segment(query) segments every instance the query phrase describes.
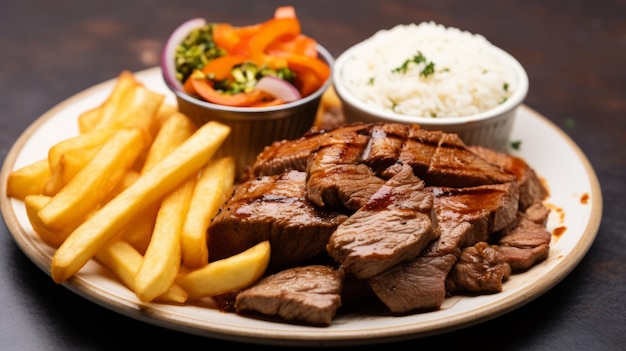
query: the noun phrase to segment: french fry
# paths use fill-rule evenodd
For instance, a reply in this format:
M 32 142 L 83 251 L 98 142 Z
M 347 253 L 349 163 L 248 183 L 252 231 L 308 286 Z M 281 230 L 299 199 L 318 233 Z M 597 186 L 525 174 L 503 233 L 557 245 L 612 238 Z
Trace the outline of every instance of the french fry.
M 118 108 L 118 111 L 109 115 L 103 115 L 94 129 L 109 129 L 132 128 L 139 128 L 144 130 L 152 136 L 152 133 L 155 129 L 155 116 L 164 100 L 165 96 L 150 90 L 137 82 L 134 87 L 126 94 L 129 96 L 124 96 L 123 108 Z
M 44 193 L 44 189 L 51 176 L 50 168 L 47 159 L 42 159 L 22 167 L 9 173 L 7 180 L 6 195 L 23 201 L 27 195 L 32 195 Z
M 135 278 L 135 291 L 139 299 L 146 302 L 151 301 L 166 291 L 173 283 L 179 270 L 181 261 L 181 230 L 186 216 L 197 176 L 193 175 L 179 187 L 164 198 L 159 209 L 151 238 L 140 267 Z
M 169 104 L 164 101 L 159 108 L 154 118 L 155 120 L 152 133 L 154 135 L 158 134 L 159 130 L 164 124 L 173 114 L 178 113 L 178 109 L 177 106 Z
M 181 272 L 176 279 L 176 283 L 182 287 L 188 294 L 188 300 L 193 300 L 205 297 L 215 296 L 235 290 L 246 288 L 254 283 L 262 277 L 269 263 L 271 251 L 269 241 L 264 241 L 240 253 L 221 260 L 212 262 L 198 269 L 186 272 Z
M 76 227 L 74 223 L 82 221 L 88 213 L 94 210 L 122 178 L 140 153 L 146 146 L 146 139 L 143 132 L 138 129 L 124 129 L 118 131 L 98 152 L 92 160 L 62 189 L 52 198 L 50 202 L 39 211 L 38 216 L 46 228 L 51 231 L 63 231 L 69 227 Z
M 212 160 L 203 168 L 195 186 L 181 235 L 183 265 L 189 269 L 202 267 L 208 263 L 209 254 L 207 246 L 207 229 L 211 219 L 217 214 L 219 208 L 226 199 L 233 187 L 235 175 L 235 160 L 231 157 L 224 157 L 214 160 Z
M 123 71 L 118 75 L 111 92 L 105 101 L 92 112 L 95 115 L 84 114 L 80 115 L 78 124 L 80 133 L 84 133 L 96 128 L 100 123 L 105 124 L 112 119 L 114 115 L 120 112 L 124 105 L 125 101 L 132 92 L 132 90 L 140 83 L 135 80 L 135 76 L 129 71 Z M 81 123 L 85 129 L 86 130 L 81 129 Z M 81 122 L 81 118 L 85 120 Z
M 51 199 L 51 197 L 45 195 L 33 194 L 25 197 L 24 201 L 26 213 L 30 223 L 34 230 L 41 240 L 52 247 L 57 248 L 62 244 L 71 231 L 51 231 L 46 228 L 41 221 L 38 215 L 39 210 L 45 206 Z
M 185 115 L 176 112 L 164 121 L 149 150 L 145 159 L 141 172 L 145 173 L 173 151 L 195 132 L 196 128 L 194 124 Z M 158 209 L 160 204 L 158 202 L 153 204 L 134 219 L 124 228 L 122 236 L 140 252 L 144 254 L 150 241 L 151 236 L 153 231 Z
M 176 112 L 164 122 L 154 139 L 146 157 L 145 162 L 141 171 L 143 174 L 167 156 L 194 133 L 197 129 L 191 120 L 183 114 Z
M 93 108 L 82 113 L 78 116 L 78 126 L 80 134 L 87 133 L 93 130 L 98 123 L 100 119 L 102 112 L 102 106 L 97 107 Z
M 181 145 L 169 155 L 148 171 L 140 176 L 135 183 L 110 201 L 73 231 L 53 255 L 51 265 L 51 275 L 54 282 L 61 283 L 71 277 L 83 267 L 86 262 L 90 259 L 133 218 L 152 203 L 156 202 L 202 168 L 218 149 L 230 133 L 230 127 L 212 120 L 201 127 Z
M 73 152 L 87 152 L 84 150 L 89 150 L 89 152 L 94 152 L 90 155 L 92 156 L 115 134 L 116 130 L 112 129 L 101 129 L 71 137 L 58 142 L 51 147 L 48 152 L 49 169 L 54 169 L 60 161 L 62 155 Z
M 129 244 L 121 240 L 113 240 L 95 254 L 96 259 L 115 274 L 128 288 L 134 291 L 136 290 L 135 283 L 135 277 L 144 257 Z M 154 299 L 156 301 L 180 303 L 186 302 L 187 294 L 181 287 L 176 284 L 172 284 L 165 292 Z
M 113 136 L 116 131 L 112 129 L 108 130 L 100 130 L 78 135 L 61 141 L 51 147 L 48 152 L 48 161 L 51 175 L 43 190 L 43 194 L 50 196 L 54 196 L 92 159 L 102 146 Z

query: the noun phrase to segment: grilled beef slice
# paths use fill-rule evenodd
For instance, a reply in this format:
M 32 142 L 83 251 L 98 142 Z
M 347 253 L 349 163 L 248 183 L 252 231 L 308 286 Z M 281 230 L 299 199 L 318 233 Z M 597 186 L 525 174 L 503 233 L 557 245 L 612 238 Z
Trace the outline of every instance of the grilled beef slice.
M 235 308 L 238 313 L 246 313 L 253 311 L 267 315 L 276 315 L 288 321 L 301 322 L 316 325 L 330 325 L 337 311 L 341 304 L 341 296 L 344 274 L 342 270 L 322 265 L 305 266 L 290 268 L 265 277 L 260 282 L 238 294 L 235 301 Z
M 472 246 L 466 247 L 462 250 L 461 254 L 448 275 L 446 281 L 446 289 L 450 294 L 461 293 L 484 294 L 496 293 L 502 291 L 502 285 L 510 276 L 512 272 L 505 256 L 493 246 L 485 242 L 480 242 Z
M 462 188 L 450 188 L 432 187 L 434 195 L 434 206 L 440 233 L 439 239 L 435 240 L 422 252 L 421 256 L 398 265 L 368 280 L 377 297 L 394 312 L 398 313 L 418 309 L 436 309 L 440 307 L 447 294 L 445 281 L 450 271 L 460 255 L 463 248 L 488 239 L 493 232 L 504 228 L 516 221 L 518 200 L 516 186 L 511 183 Z
M 496 249 L 504 255 L 511 268 L 514 273 L 525 271 L 539 262 L 547 258 L 549 251 L 549 246 L 551 239 L 551 233 L 543 226 L 534 222 L 521 212 L 515 223 L 501 232 L 502 236 L 498 239 Z
M 404 313 L 415 310 L 437 310 L 444 301 L 446 296 L 445 280 L 450 270 L 457 259 L 452 253 L 439 256 L 421 256 L 399 264 L 390 269 L 366 280 L 378 298 L 394 313 Z
M 268 269 L 272 271 L 300 265 L 321 254 L 325 254 L 325 247 L 330 236 L 337 226 L 348 217 L 344 214 L 327 209 L 317 208 L 306 199 L 305 188 L 306 173 L 298 171 L 289 171 L 278 175 L 257 177 L 237 186 L 233 194 L 221 208 L 210 224 L 208 231 L 208 244 L 211 261 L 221 259 L 238 253 L 264 240 L 269 240 L 272 249 L 272 253 Z
M 433 199 L 431 191 L 425 188 L 423 181 L 414 176 L 411 167 L 407 166 L 384 184 L 369 200 L 364 206 L 339 225 L 329 239 L 326 248 L 330 256 L 342 265 L 343 269 L 360 279 L 366 279 L 384 271 L 402 261 L 416 257 L 438 235 L 433 208 Z
M 251 168 L 254 175 L 264 175 L 277 174 L 289 169 L 303 170 L 309 158 L 323 148 L 335 145 L 348 145 L 352 148 L 360 148 L 364 152 L 360 156 L 361 162 L 369 166 L 380 176 L 387 179 L 393 175 L 385 176 L 386 167 L 396 162 L 411 165 L 415 174 L 429 185 L 456 187 L 462 187 L 509 182 L 515 180 L 515 176 L 498 165 L 487 161 L 475 153 L 455 134 L 424 130 L 417 125 L 373 123 L 371 124 L 355 123 L 328 130 L 312 130 L 297 140 L 275 142 L 260 153 Z M 348 161 L 342 162 L 335 160 L 334 164 L 348 164 Z
M 287 140 L 277 141 L 266 147 L 257 157 L 255 162 L 251 167 L 251 172 L 255 175 L 276 175 L 292 169 L 305 171 L 309 157 L 323 147 L 340 144 L 352 144 L 365 143 L 369 134 L 369 126 L 365 124 L 355 124 L 349 126 L 327 130 L 315 128 L 313 128 L 300 138 L 293 140 Z
M 501 167 L 511 173 L 515 175 L 519 188 L 519 198 L 520 202 L 519 207 L 523 211 L 537 201 L 544 200 L 548 195 L 548 191 L 540 180 L 535 171 L 523 160 L 518 157 L 480 146 L 470 146 L 469 149 L 486 160 Z
M 518 193 L 515 183 L 506 183 L 462 188 L 432 187 L 434 198 L 434 206 L 441 236 L 427 250 L 440 254 L 452 253 L 458 256 L 460 249 L 488 239 L 491 233 L 505 228 L 515 221 L 518 211 Z
M 364 144 L 337 144 L 323 147 L 311 157 L 307 169 L 308 178 L 307 185 L 307 199 L 320 207 L 345 208 L 355 211 L 364 205 L 375 192 L 382 186 L 385 181 L 377 176 L 368 166 L 360 162 L 360 158 Z

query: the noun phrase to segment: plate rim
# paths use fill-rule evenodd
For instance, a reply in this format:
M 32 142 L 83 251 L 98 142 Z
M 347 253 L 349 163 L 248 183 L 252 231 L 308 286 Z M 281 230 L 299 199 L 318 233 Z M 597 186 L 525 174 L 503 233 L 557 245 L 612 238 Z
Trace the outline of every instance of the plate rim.
M 162 304 L 133 302 L 111 298 L 103 300 L 91 284 L 81 279 L 79 275 L 71 278 L 62 285 L 83 298 L 116 312 L 144 322 L 190 334 L 233 341 L 286 346 L 301 346 L 322 345 L 329 346 L 356 345 L 368 343 L 380 343 L 425 337 L 449 332 L 481 323 L 505 314 L 524 305 L 545 293 L 561 281 L 579 264 L 594 242 L 602 219 L 602 195 L 597 176 L 587 157 L 573 139 L 551 121 L 535 110 L 524 104 L 520 107 L 530 118 L 535 118 L 558 135 L 571 149 L 576 155 L 585 171 L 590 187 L 590 218 L 580 238 L 568 255 L 567 264 L 562 262 L 542 276 L 542 281 L 510 299 L 482 309 L 474 313 L 465 313 L 459 316 L 454 316 L 448 320 L 417 327 L 415 323 L 387 328 L 384 332 L 332 330 L 327 329 L 311 328 L 311 332 L 303 332 L 297 329 L 297 336 L 288 330 L 276 332 L 264 329 L 252 330 L 198 328 L 194 324 L 179 320 L 173 316 L 167 318 L 158 312 Z M 65 108 L 113 84 L 117 78 L 112 78 L 90 87 L 62 101 L 44 113 L 26 128 L 11 147 L 3 163 L 0 173 L 0 208 L 6 227 L 22 252 L 44 272 L 49 276 L 50 258 L 43 252 L 20 224 L 10 199 L 6 195 L 6 181 L 22 149 L 36 131 Z M 153 67 L 133 73 L 138 80 L 160 74 L 160 67 Z

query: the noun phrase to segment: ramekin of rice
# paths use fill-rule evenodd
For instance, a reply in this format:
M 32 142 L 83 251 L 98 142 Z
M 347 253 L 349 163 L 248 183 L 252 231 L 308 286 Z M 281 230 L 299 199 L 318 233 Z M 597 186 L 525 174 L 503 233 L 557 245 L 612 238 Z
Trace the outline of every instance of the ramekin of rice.
M 506 151 L 517 108 L 524 100 L 528 91 L 528 76 L 519 62 L 508 53 L 492 44 L 483 36 L 432 22 L 424 22 L 417 24 L 405 24 L 379 31 L 369 38 L 349 48 L 336 59 L 333 75 L 333 84 L 342 105 L 344 115 L 347 123 L 380 121 L 418 124 L 425 129 L 456 133 L 469 145 L 479 145 L 502 151 Z

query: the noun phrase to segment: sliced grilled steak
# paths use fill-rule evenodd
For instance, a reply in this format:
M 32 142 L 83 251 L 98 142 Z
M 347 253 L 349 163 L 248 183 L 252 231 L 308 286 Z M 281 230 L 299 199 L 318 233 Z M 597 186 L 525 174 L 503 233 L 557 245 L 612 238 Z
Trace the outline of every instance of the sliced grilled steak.
M 307 170 L 308 177 L 307 188 L 307 199 L 320 207 L 344 207 L 354 211 L 362 207 L 375 192 L 386 182 L 377 176 L 368 166 L 360 162 L 364 144 L 337 144 L 323 147 L 311 158 Z
M 257 157 L 255 162 L 251 167 L 254 175 L 273 175 L 282 173 L 288 170 L 297 169 L 295 170 L 305 171 L 309 157 L 322 148 L 327 146 L 341 144 L 365 144 L 368 138 L 370 126 L 365 124 L 355 124 L 348 126 L 328 130 L 313 128 L 302 137 L 298 139 L 277 141 L 266 147 Z
M 534 222 L 525 215 L 521 213 L 515 224 L 502 231 L 503 236 L 499 239 L 495 248 L 505 256 L 513 272 L 518 272 L 525 271 L 537 263 L 547 258 L 549 251 L 549 247 L 551 240 L 551 233 L 543 226 Z
M 479 146 L 469 146 L 471 150 L 486 160 L 499 166 L 516 176 L 517 181 L 519 188 L 520 210 L 523 211 L 537 201 L 544 200 L 548 195 L 548 191 L 535 172 L 525 161 L 515 156 Z
M 442 305 L 446 296 L 445 281 L 450 270 L 457 259 L 455 255 L 448 254 L 440 256 L 419 257 L 397 265 L 390 269 L 367 280 L 372 289 L 379 299 L 394 313 L 403 313 L 415 310 L 436 310 Z
M 524 210 L 525 216 L 530 220 L 543 227 L 546 227 L 550 212 L 550 209 L 545 206 L 542 201 L 537 200 Z
M 384 174 L 386 168 L 396 162 L 412 165 L 416 175 L 425 181 L 427 185 L 462 187 L 509 182 L 514 180 L 515 176 L 498 165 L 488 162 L 468 148 L 456 134 L 449 134 L 438 131 L 426 131 L 415 125 L 373 123 L 369 124 L 356 123 L 329 130 L 313 130 L 297 140 L 275 142 L 260 153 L 251 169 L 254 175 L 266 175 L 277 174 L 289 169 L 303 170 L 310 156 L 327 147 L 335 145 L 347 145 L 352 148 L 361 149 L 360 161 L 369 166 L 383 178 L 390 178 Z M 354 161 L 334 159 L 334 164 L 349 164 Z M 354 159 L 354 155 L 349 152 L 349 157 Z
M 301 322 L 316 325 L 330 325 L 341 303 L 341 296 L 344 274 L 341 270 L 322 265 L 310 265 L 287 269 L 266 277 L 255 285 L 239 293 L 235 301 L 235 308 L 238 313 L 246 313 L 253 311 L 267 315 L 276 315 L 288 321 Z
M 413 175 L 411 167 L 407 166 L 388 181 L 374 194 L 364 206 L 343 222 L 330 237 L 327 246 L 328 254 L 342 265 L 343 269 L 361 279 L 366 279 L 382 272 L 400 262 L 416 257 L 438 235 L 433 208 L 433 199 L 431 191 L 425 188 L 423 181 Z
M 439 254 L 452 253 L 458 255 L 463 247 L 474 245 L 479 242 L 488 240 L 491 233 L 505 228 L 516 221 L 518 210 L 518 193 L 515 183 L 510 183 L 476 186 L 477 187 L 455 188 L 432 187 L 434 196 L 434 206 L 440 231 L 440 237 L 427 250 Z
M 466 247 L 462 250 L 461 254 L 448 275 L 446 281 L 446 289 L 450 294 L 461 293 L 484 294 L 496 293 L 502 291 L 502 285 L 511 275 L 511 268 L 507 261 L 506 257 L 502 253 L 492 246 L 485 242 L 480 242 L 473 246 Z
M 316 208 L 306 198 L 306 173 L 298 171 L 290 171 L 278 175 L 257 177 L 239 185 L 211 222 L 208 232 L 208 245 L 211 260 L 222 259 L 240 252 L 264 240 L 269 240 L 272 248 L 271 260 L 268 269 L 272 271 L 302 264 L 321 254 L 325 254 L 325 247 L 331 234 L 341 222 L 348 218 L 344 214 L 327 209 Z
M 500 167 L 485 160 L 474 153 L 466 146 L 456 134 L 443 133 L 439 142 L 437 149 L 433 155 L 426 174 L 422 178 L 428 185 L 438 185 L 450 187 L 468 187 L 480 185 L 504 183 L 515 180 L 514 176 Z

